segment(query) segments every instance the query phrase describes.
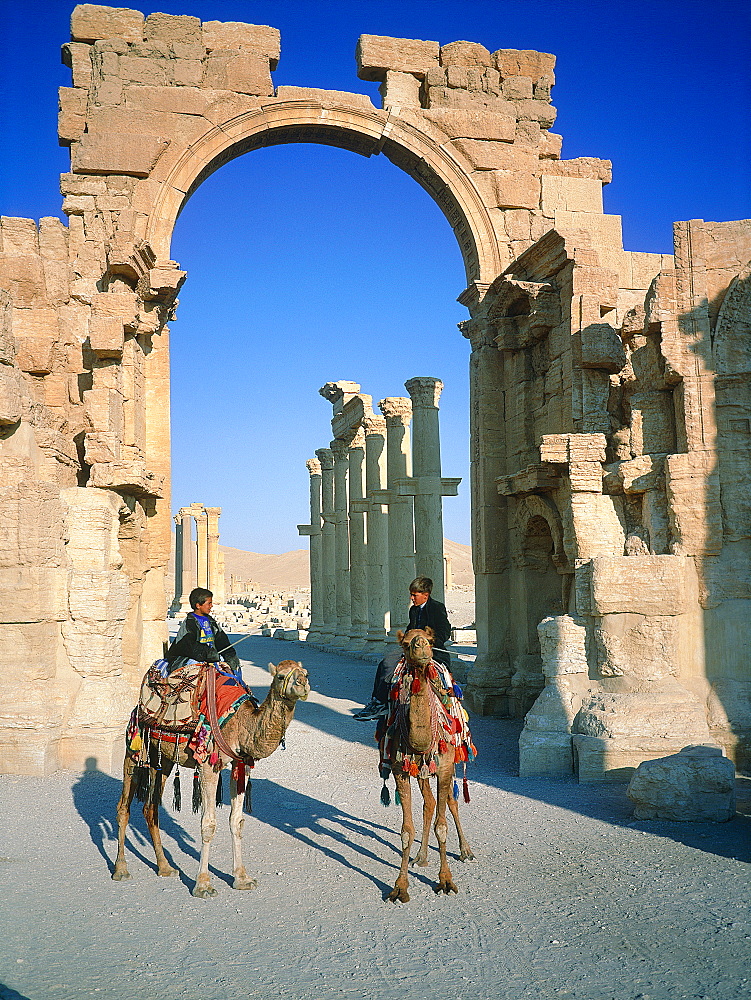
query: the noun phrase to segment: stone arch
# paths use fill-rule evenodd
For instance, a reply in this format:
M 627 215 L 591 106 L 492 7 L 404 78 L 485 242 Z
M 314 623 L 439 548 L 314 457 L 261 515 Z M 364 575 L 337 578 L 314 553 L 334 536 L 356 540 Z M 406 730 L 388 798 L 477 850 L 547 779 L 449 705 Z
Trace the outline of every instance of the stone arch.
M 553 544 L 552 560 L 559 570 L 567 570 L 568 562 L 564 547 L 564 535 L 562 519 L 556 507 L 545 497 L 534 495 L 528 495 L 519 501 L 515 511 L 514 518 L 516 545 L 520 546 L 520 541 L 527 533 L 529 522 L 535 518 L 540 518 L 547 523 Z M 521 552 L 521 548 L 517 548 L 517 552 Z
M 169 260 L 173 228 L 183 206 L 205 179 L 230 160 L 260 147 L 297 142 L 313 142 L 345 148 L 367 157 L 381 153 L 416 180 L 434 199 L 451 225 L 462 253 L 468 282 L 491 283 L 503 266 L 490 214 L 469 175 L 473 168 L 455 151 L 449 153 L 440 143 L 440 139 L 389 113 L 361 106 L 329 105 L 311 101 L 280 101 L 227 119 L 209 128 L 185 148 L 171 149 L 161 156 L 150 178 L 161 183 L 149 212 L 145 238 L 158 260 Z

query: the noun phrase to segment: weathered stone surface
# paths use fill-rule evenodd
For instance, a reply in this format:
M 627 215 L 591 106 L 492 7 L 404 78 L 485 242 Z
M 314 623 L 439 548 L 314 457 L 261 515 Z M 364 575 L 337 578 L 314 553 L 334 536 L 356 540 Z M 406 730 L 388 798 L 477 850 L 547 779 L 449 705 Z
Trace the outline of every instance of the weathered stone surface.
M 438 66 L 440 46 L 438 42 L 409 39 L 398 39 L 384 36 L 362 35 L 358 41 L 356 53 L 359 77 L 366 80 L 382 81 L 387 70 L 409 73 L 422 78 L 431 67 Z
M 124 174 L 139 177 L 147 177 L 159 158 L 169 144 L 169 139 L 146 135 L 137 139 L 132 135 L 125 135 L 113 133 L 99 133 L 94 136 L 86 134 L 75 145 L 72 157 L 72 169 L 74 173 L 115 174 Z
M 350 105 L 373 110 L 373 103 L 367 95 L 347 92 L 327 91 L 314 88 L 308 88 L 289 86 L 281 86 L 277 88 L 276 95 L 280 100 L 294 101 L 298 100 L 311 101 L 327 105 L 345 106 Z
M 280 55 L 281 45 L 281 36 L 279 30 L 273 27 L 247 24 L 236 22 L 205 21 L 202 26 L 203 32 L 203 43 L 207 51 L 236 49 L 254 52 L 264 56 L 269 60 L 272 70 L 276 68 Z
M 519 76 L 526 76 L 536 81 L 542 78 L 548 79 L 552 85 L 554 81 L 554 70 L 556 59 L 554 55 L 531 50 L 499 49 L 492 54 L 492 60 L 504 79 Z
M 687 612 L 695 584 L 692 578 L 693 564 L 689 559 L 666 555 L 643 556 L 639 559 L 638 574 L 631 558 L 599 556 L 593 560 L 592 577 L 592 596 L 593 606 L 599 614 L 630 612 L 645 615 L 679 615 Z
M 151 13 L 144 19 L 143 36 L 145 40 L 150 42 L 159 41 L 189 45 L 203 45 L 200 18 L 186 15 L 173 15 L 161 13 Z
M 642 762 L 632 777 L 626 793 L 635 804 L 634 817 L 641 820 L 648 819 L 699 822 L 725 822 L 733 818 L 736 812 L 735 793 L 735 769 L 732 762 L 723 756 L 720 748 L 712 746 L 689 746 L 672 756 Z
M 557 211 L 586 212 L 603 213 L 602 184 L 598 179 L 542 174 L 542 194 L 541 205 L 543 213 L 548 216 L 554 216 Z
M 493 65 L 490 53 L 485 47 L 478 43 L 465 41 L 456 41 L 440 47 L 440 62 L 442 67 L 461 67 L 465 68 L 478 66 L 489 67 Z
M 143 37 L 144 15 L 135 10 L 88 4 L 80 4 L 75 7 L 71 16 L 71 36 L 75 41 L 92 42 L 98 39 L 116 38 L 131 42 L 141 42 Z

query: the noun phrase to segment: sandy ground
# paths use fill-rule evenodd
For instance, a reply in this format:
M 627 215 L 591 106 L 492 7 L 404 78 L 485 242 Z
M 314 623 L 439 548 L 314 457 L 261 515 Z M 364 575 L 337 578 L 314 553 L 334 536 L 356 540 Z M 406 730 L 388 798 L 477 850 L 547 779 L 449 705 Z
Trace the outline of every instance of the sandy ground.
M 45 778 L 0 777 L 0 997 L 34 1000 L 227 1000 L 238 997 L 310 1000 L 328 998 L 502 1000 L 555 998 L 633 1000 L 732 1000 L 751 996 L 751 929 L 748 906 L 751 883 L 751 798 L 741 782 L 738 817 L 724 825 L 633 822 L 624 785 L 580 786 L 573 780 L 520 779 L 517 775 L 518 722 L 475 718 L 471 728 L 481 756 L 470 769 L 471 804 L 462 806 L 463 825 L 478 859 L 465 865 L 456 860 L 456 836 L 448 838 L 458 896 L 436 897 L 437 850 L 431 848 L 431 865 L 413 871 L 408 905 L 384 901 L 398 871 L 400 810 L 380 806 L 372 726 L 351 720 L 351 712 L 369 698 L 373 668 L 368 664 L 255 636 L 242 645 L 246 678 L 260 694 L 269 680 L 264 664 L 298 654 L 310 671 L 314 690 L 288 731 L 287 745 L 254 769 L 253 814 L 245 825 L 246 863 L 259 885 L 251 892 L 232 891 L 228 807 L 221 810 L 212 863 L 219 895 L 210 901 L 190 896 L 198 863 L 199 821 L 188 809 L 162 811 L 166 851 L 180 875 L 159 879 L 140 813 L 135 814 L 127 844 L 132 881 L 118 884 L 110 879 L 115 850 L 114 814 L 120 781 L 97 768 Z

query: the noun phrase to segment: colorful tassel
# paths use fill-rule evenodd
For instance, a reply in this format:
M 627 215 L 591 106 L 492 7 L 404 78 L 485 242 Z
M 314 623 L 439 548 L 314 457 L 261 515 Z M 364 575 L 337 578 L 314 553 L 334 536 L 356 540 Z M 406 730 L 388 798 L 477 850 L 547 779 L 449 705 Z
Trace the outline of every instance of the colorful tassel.
M 149 788 L 149 772 L 150 770 L 148 766 L 140 766 L 135 769 L 134 775 L 135 785 L 135 794 L 139 802 L 145 803 L 147 799 Z
M 181 788 L 179 767 L 176 766 L 173 784 L 173 807 L 176 812 L 181 811 Z
M 468 782 L 466 776 L 463 779 L 463 798 L 465 803 L 470 803 L 470 798 L 468 786 Z
M 459 786 L 456 778 L 453 783 L 453 799 L 458 802 L 459 799 Z
M 192 793 L 192 810 L 194 814 L 200 812 L 202 803 L 201 796 L 200 782 L 198 769 L 194 770 Z
M 248 779 L 246 784 L 243 807 L 244 814 L 252 815 L 252 784 L 250 779 Z
M 222 772 L 221 769 L 218 773 L 218 777 L 216 789 L 215 802 L 218 807 L 223 806 L 223 789 Z
M 246 786 L 245 765 L 241 762 L 233 762 L 232 771 L 232 776 L 236 785 L 237 794 L 244 794 Z
M 380 795 L 380 801 L 383 806 L 386 807 L 390 806 L 391 802 L 390 792 L 387 784 L 384 779 Z
M 463 690 L 457 683 L 453 683 L 453 692 L 455 697 L 460 700 L 463 698 Z
M 411 693 L 415 694 L 419 693 L 421 689 L 421 685 L 419 677 L 415 675 L 412 681 L 411 688 Z
M 397 788 L 395 791 L 395 805 L 400 806 L 401 804 L 401 799 Z

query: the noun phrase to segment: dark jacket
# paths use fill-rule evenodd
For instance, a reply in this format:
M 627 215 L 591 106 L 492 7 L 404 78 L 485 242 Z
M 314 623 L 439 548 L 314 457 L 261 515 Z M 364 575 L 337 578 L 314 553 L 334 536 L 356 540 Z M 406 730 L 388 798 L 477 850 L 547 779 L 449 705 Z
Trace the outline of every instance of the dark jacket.
M 435 648 L 445 649 L 445 642 L 450 638 L 452 627 L 448 619 L 445 605 L 429 597 L 425 604 L 420 607 L 411 604 L 409 611 L 409 628 L 416 628 L 428 626 L 435 632 Z
M 223 659 L 235 673 L 240 669 L 239 659 L 234 649 L 226 649 L 231 644 L 226 634 L 211 616 L 207 616 L 214 636 L 213 643 L 209 644 L 200 641 L 200 629 L 194 613 L 189 613 L 175 640 L 171 644 L 165 658 L 169 665 L 170 672 L 184 663 L 187 658 L 202 662 L 218 662 Z

